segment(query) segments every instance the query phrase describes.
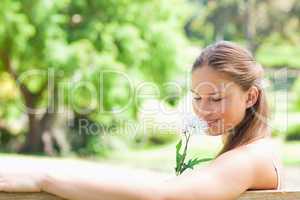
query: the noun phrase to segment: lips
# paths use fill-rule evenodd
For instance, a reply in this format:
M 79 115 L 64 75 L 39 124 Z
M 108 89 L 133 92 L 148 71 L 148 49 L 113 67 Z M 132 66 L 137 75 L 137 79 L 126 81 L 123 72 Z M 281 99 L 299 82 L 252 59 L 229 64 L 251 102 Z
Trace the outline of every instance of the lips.
M 214 119 L 216 120 L 208 120 L 206 121 L 208 126 L 212 126 L 220 120 L 218 119 Z

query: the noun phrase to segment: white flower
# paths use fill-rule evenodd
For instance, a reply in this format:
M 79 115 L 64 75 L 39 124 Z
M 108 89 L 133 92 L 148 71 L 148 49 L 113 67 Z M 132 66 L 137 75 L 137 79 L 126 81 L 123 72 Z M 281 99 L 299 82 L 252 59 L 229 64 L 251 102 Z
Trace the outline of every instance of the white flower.
M 206 130 L 207 128 L 207 124 L 202 120 L 201 120 L 196 116 L 192 114 L 188 114 L 190 115 L 185 115 L 183 121 L 182 132 L 185 133 L 201 133 L 201 132 Z

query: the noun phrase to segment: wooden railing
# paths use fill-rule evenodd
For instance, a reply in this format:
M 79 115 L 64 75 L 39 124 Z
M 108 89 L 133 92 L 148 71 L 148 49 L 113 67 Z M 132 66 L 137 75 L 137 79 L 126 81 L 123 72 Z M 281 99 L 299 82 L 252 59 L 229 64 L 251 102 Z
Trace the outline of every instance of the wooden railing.
M 255 191 L 248 191 L 243 194 L 238 200 L 300 200 L 300 190 L 283 190 L 279 191 L 273 190 L 257 190 Z
M 46 193 L 14 193 L 10 193 L 0 192 L 0 200 L 61 200 L 63 199 L 56 196 Z
M 272 190 L 258 190 L 256 191 L 248 191 L 243 194 L 238 200 L 300 200 L 300 190 L 289 190 L 291 191 L 285 190 L 280 191 Z M 10 193 L 0 192 L 0 200 L 63 200 L 63 199 L 53 195 L 45 193 Z

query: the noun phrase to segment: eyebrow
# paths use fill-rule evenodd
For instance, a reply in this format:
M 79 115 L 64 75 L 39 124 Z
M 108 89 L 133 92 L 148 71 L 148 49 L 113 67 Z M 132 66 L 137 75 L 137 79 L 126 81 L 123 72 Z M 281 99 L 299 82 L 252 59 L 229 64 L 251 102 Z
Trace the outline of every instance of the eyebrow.
M 207 95 L 211 95 L 220 93 L 222 92 L 214 92 L 206 94 Z M 190 91 L 193 93 L 197 94 L 198 96 L 199 94 L 197 92 L 192 89 Z

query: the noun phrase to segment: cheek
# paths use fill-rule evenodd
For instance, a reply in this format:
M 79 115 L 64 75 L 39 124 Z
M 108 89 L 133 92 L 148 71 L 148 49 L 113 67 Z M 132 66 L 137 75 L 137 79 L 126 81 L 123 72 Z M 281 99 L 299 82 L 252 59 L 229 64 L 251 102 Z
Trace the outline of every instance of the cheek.
M 209 129 L 210 136 L 211 135 L 219 135 L 225 133 L 236 126 L 243 118 L 245 113 L 245 109 L 242 103 L 236 100 L 228 100 L 230 99 L 223 101 L 221 105 L 216 105 L 216 112 L 221 120 L 220 119 L 219 123 Z
M 244 102 L 239 99 L 234 99 L 231 101 L 229 101 L 225 103 L 223 116 L 225 127 L 229 128 L 233 128 L 235 126 L 243 119 L 245 112 L 245 108 L 243 103 Z

